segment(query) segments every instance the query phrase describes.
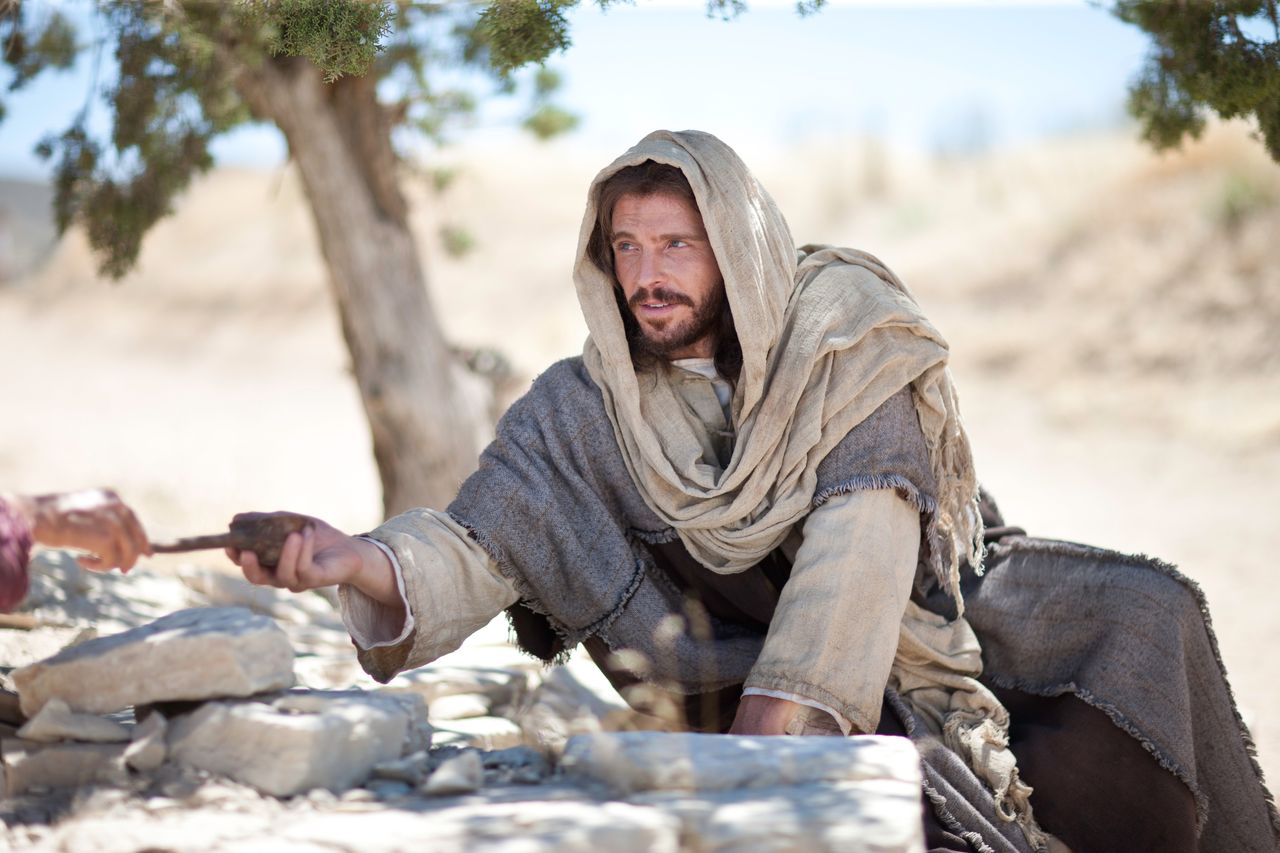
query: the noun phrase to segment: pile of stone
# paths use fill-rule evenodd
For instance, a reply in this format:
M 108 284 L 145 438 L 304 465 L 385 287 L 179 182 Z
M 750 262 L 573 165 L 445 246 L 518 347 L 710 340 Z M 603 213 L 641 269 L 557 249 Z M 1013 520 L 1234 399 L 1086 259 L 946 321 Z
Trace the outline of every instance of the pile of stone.
M 341 791 L 366 779 L 376 763 L 399 758 L 403 749 L 430 745 L 425 703 L 412 694 L 294 690 L 294 651 L 284 631 L 271 619 L 239 607 L 185 609 L 138 628 L 76 644 L 47 659 L 13 671 L 23 724 L 2 742 L 4 789 L 9 797 L 31 789 L 127 782 L 132 774 L 152 772 L 168 761 L 226 776 L 280 797 L 320 788 Z
M 744 738 L 645 731 L 653 722 L 632 712 L 588 662 L 545 670 L 501 641 L 502 626 L 431 665 L 377 686 L 360 672 L 340 621 L 325 599 L 260 590 L 216 573 L 192 572 L 149 586 L 154 610 L 176 602 L 202 604 L 153 619 L 110 589 L 88 595 L 114 609 L 95 624 L 142 623 L 106 636 L 95 636 L 93 610 L 82 600 L 58 599 L 25 631 L 0 631 L 0 692 L 0 751 L 5 799 L 0 805 L 0 847 L 36 851 L 237 850 L 286 848 L 292 851 L 440 850 L 623 851 L 921 850 L 919 757 L 906 741 L 889 738 Z M 62 802 L 43 813 L 31 803 Z

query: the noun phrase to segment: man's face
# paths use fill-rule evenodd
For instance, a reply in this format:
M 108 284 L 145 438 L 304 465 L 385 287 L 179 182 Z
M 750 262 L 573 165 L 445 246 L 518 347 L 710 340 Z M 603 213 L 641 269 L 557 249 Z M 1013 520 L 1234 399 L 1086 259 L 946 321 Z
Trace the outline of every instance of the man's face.
M 629 308 L 638 323 L 644 347 L 653 354 L 669 359 L 714 357 L 716 336 L 725 299 L 723 280 L 699 212 L 691 202 L 670 192 L 647 195 L 624 194 L 613 208 L 611 242 L 616 276 Z

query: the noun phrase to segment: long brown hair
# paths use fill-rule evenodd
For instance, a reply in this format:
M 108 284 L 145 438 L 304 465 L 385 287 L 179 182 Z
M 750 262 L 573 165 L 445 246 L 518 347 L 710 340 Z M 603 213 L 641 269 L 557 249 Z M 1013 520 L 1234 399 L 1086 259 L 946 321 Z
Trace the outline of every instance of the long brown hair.
M 669 194 L 685 200 L 698 210 L 697 200 L 687 179 L 678 167 L 647 160 L 640 164 L 621 169 L 598 187 L 596 193 L 597 221 L 587 246 L 588 258 L 614 280 L 614 293 L 626 334 L 633 364 L 638 372 L 657 366 L 663 360 L 640 347 L 642 337 L 639 325 L 627 304 L 614 269 L 612 242 L 612 216 L 615 205 L 624 195 L 649 196 L 659 194 Z M 719 375 L 735 383 L 741 372 L 742 354 L 729 302 L 726 296 L 720 318 L 714 362 Z

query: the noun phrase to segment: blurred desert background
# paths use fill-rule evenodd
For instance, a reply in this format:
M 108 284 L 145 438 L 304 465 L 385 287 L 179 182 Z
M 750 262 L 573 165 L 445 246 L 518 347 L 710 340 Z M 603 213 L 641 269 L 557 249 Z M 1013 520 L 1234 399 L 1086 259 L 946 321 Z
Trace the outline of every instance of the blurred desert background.
M 1065 132 L 1009 144 L 915 150 L 847 129 L 783 139 L 729 138 L 780 204 L 798 241 L 849 245 L 873 252 L 900 274 L 953 345 L 953 366 L 982 479 L 1011 521 L 1037 534 L 1148 554 L 1174 563 L 1204 589 L 1232 685 L 1273 786 L 1280 777 L 1280 683 L 1270 651 L 1280 645 L 1280 608 L 1269 601 L 1280 535 L 1280 171 L 1243 124 L 1215 124 L 1201 141 L 1162 155 L 1139 143 L 1131 126 Z M 0 400 L 0 490 L 39 492 L 110 484 L 134 505 L 154 539 L 217 531 L 238 510 L 290 509 L 315 514 L 353 532 L 379 523 L 380 493 L 367 432 L 305 199 L 291 167 L 220 167 L 196 183 L 147 239 L 138 269 L 116 285 L 101 279 L 80 231 L 53 237 L 47 185 L 25 180 L 0 180 Z M 440 152 L 429 167 L 404 176 L 435 302 L 453 344 L 501 352 L 523 385 L 554 360 L 579 353 L 585 333 L 569 277 L 586 188 L 592 175 L 620 151 L 589 134 L 551 143 L 485 138 Z M 231 568 L 218 553 L 202 559 Z

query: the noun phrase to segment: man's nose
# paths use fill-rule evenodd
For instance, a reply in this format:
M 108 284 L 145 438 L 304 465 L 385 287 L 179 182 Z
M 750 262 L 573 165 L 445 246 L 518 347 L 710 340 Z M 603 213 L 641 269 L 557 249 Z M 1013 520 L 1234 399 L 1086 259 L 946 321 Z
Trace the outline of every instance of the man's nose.
M 643 250 L 640 255 L 638 270 L 639 278 L 639 284 L 646 285 L 665 282 L 667 273 L 666 266 L 661 252 L 647 250 Z

